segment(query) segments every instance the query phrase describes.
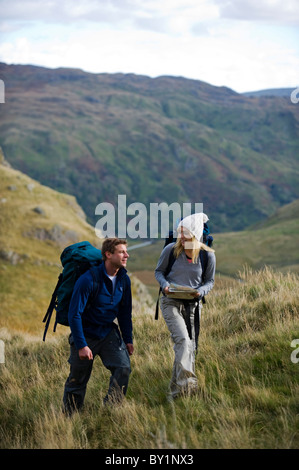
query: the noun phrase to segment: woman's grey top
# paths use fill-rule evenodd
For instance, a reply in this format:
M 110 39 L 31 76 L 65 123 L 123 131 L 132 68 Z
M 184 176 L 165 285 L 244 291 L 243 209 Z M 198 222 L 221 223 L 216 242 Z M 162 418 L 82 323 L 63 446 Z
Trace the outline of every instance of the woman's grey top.
M 205 274 L 205 280 L 202 279 L 202 266 L 199 256 L 196 263 L 190 263 L 184 251 L 180 254 L 174 263 L 169 273 L 165 278 L 165 273 L 167 269 L 170 253 L 175 244 L 176 243 L 169 243 L 163 250 L 158 261 L 155 271 L 155 276 L 162 289 L 170 285 L 170 283 L 174 283 L 196 289 L 201 296 L 205 296 L 213 288 L 215 275 L 216 261 L 215 252 L 207 252 L 208 256 L 208 261 Z

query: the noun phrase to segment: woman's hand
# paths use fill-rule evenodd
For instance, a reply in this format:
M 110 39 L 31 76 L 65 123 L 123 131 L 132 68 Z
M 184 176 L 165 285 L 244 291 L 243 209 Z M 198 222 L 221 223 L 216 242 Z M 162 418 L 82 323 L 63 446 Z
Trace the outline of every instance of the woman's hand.
M 169 286 L 165 287 L 163 291 L 165 293 L 163 294 L 167 294 L 165 295 L 169 294 L 169 287 L 167 287 Z
M 194 297 L 192 298 L 199 299 L 201 298 L 201 294 L 197 292 L 198 293 L 196 293 L 189 294 Z

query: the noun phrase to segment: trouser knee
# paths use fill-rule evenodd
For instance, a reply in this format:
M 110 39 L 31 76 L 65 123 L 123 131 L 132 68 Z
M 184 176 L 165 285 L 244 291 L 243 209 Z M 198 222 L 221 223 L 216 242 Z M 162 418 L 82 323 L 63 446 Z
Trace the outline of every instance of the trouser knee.
M 129 380 L 130 372 L 131 374 L 131 369 L 128 367 L 118 367 L 117 369 L 116 367 L 112 373 L 112 376 L 115 382 L 121 387 L 127 386 Z
M 104 401 L 105 402 L 109 400 L 120 402 L 126 394 L 128 386 L 129 378 L 131 371 L 130 367 L 118 367 L 112 370 L 111 369 L 112 374 L 110 380 L 109 389 Z

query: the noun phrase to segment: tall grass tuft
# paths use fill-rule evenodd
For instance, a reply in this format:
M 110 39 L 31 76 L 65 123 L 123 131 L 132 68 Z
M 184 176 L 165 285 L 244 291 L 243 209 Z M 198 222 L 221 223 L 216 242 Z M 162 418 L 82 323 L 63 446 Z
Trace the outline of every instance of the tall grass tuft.
M 5 344 L 5 364 L 1 364 L 0 389 L 0 440 L 2 448 L 95 449 L 142 449 L 249 448 L 297 448 L 299 444 L 298 426 L 299 400 L 299 364 L 291 360 L 291 340 L 299 338 L 298 317 L 299 295 L 299 280 L 295 275 L 275 273 L 267 268 L 257 272 L 246 269 L 240 274 L 240 282 L 233 287 L 224 288 L 209 295 L 203 309 L 196 367 L 199 383 L 198 395 L 178 399 L 172 403 L 167 402 L 166 393 L 171 374 L 174 353 L 168 331 L 161 314 L 158 321 L 154 321 L 154 306 L 141 288 L 135 285 L 134 320 L 135 353 L 132 357 L 132 372 L 127 396 L 122 406 L 111 408 L 104 407 L 102 401 L 108 386 L 109 374 L 97 357 L 87 391 L 84 409 L 70 418 L 65 417 L 61 409 L 64 383 L 69 372 L 67 334 L 49 337 L 44 344 L 39 337 L 7 329 L 0 332 Z

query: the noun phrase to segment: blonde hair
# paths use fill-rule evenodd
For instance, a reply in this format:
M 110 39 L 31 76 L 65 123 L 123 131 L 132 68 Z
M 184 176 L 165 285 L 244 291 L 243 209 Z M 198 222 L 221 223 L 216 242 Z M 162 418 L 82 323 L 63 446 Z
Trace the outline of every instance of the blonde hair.
M 192 251 L 192 262 L 193 264 L 197 262 L 199 256 L 200 250 L 204 250 L 209 252 L 213 252 L 216 250 L 214 250 L 208 246 L 203 243 L 198 241 L 195 236 L 192 236 L 191 242 L 193 246 Z M 184 248 L 181 242 L 181 237 L 178 237 L 175 244 L 174 249 L 174 256 L 177 258 L 184 250 Z

